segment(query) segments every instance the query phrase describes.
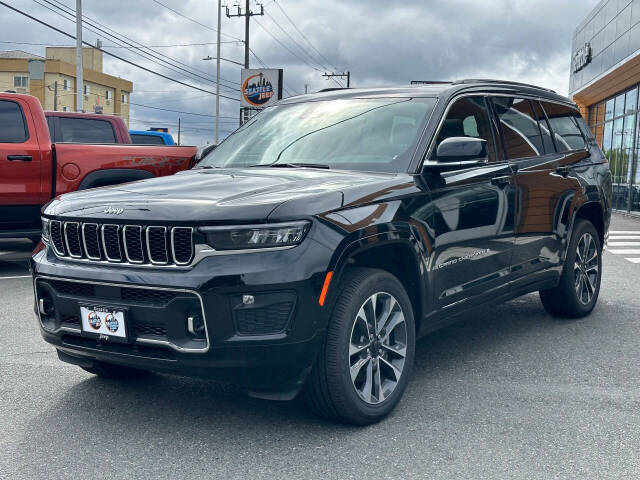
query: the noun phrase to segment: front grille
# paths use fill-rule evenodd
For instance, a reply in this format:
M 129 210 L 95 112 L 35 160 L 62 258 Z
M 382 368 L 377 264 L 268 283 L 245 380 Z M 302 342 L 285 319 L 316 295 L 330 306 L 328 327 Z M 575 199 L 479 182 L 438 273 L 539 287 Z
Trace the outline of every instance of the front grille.
M 81 245 L 79 224 L 76 222 L 66 222 L 64 225 L 64 231 L 66 243 L 67 248 L 70 255 L 75 258 L 81 258 L 83 254 Z
M 140 265 L 189 265 L 194 258 L 193 227 L 176 227 L 106 224 L 52 220 L 50 224 L 51 243 L 57 256 L 85 260 Z
M 57 280 L 52 280 L 48 283 L 60 294 L 80 297 L 84 297 L 91 298 L 95 296 L 95 289 L 94 285 L 85 283 L 77 282 L 72 282 Z
M 236 313 L 237 329 L 238 333 L 251 335 L 266 334 L 272 334 L 282 332 L 287 326 L 293 305 L 293 302 L 280 302 L 261 308 L 239 309 Z
M 51 221 L 50 226 L 50 230 L 51 240 L 55 250 L 58 254 L 62 256 L 67 254 L 66 249 L 64 244 L 64 240 L 62 230 L 62 222 L 58 221 Z
M 159 326 L 153 325 L 139 324 L 141 325 L 136 324 L 135 329 L 136 336 L 147 335 L 152 335 L 160 337 L 166 337 L 167 333 L 166 328 Z
M 80 325 L 81 323 L 80 317 L 78 315 L 74 315 L 62 314 L 61 317 L 61 322 L 64 323 L 76 325 Z
M 164 306 L 179 295 L 179 292 L 167 290 L 157 290 L 144 288 L 128 287 L 111 287 L 115 290 L 106 294 L 99 295 L 96 291 L 96 285 L 88 283 L 59 280 L 50 280 L 49 283 L 58 294 L 69 296 L 80 297 L 93 300 L 104 300 L 105 302 L 121 300 L 127 302 L 157 306 Z

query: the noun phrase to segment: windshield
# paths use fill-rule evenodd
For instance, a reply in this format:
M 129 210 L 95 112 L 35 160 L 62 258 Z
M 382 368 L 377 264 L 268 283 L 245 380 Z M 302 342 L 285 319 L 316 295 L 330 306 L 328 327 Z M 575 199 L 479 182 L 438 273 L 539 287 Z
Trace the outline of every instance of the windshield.
M 230 136 L 200 162 L 197 166 L 238 167 L 261 166 L 284 164 L 310 164 L 339 169 L 393 172 L 406 171 L 415 145 L 435 102 L 434 98 L 401 98 L 353 99 L 317 101 L 269 107 L 253 118 Z

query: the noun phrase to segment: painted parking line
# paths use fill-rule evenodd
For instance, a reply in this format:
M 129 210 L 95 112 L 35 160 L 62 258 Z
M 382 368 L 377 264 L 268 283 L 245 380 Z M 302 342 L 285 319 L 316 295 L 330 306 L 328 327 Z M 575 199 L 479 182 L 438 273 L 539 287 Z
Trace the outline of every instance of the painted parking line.
M 613 235 L 609 235 L 609 239 L 614 241 L 621 240 L 636 240 L 640 241 L 640 231 L 638 235 L 618 235 L 620 234 Z
M 607 252 L 614 254 L 629 255 L 640 255 L 640 249 L 607 249 Z
M 626 258 L 624 259 L 632 263 L 639 264 L 640 264 L 640 257 L 636 257 L 632 258 Z
M 616 241 L 617 239 L 616 240 L 607 242 L 608 247 L 640 247 L 640 241 Z
M 0 277 L 0 280 L 16 279 L 21 278 L 31 278 L 31 275 L 17 275 L 13 276 L 8 276 Z
M 636 234 L 636 235 L 640 234 L 640 230 L 632 231 L 621 231 L 609 230 L 609 234 L 611 235 L 613 234 L 614 235 L 618 234 L 623 235 Z

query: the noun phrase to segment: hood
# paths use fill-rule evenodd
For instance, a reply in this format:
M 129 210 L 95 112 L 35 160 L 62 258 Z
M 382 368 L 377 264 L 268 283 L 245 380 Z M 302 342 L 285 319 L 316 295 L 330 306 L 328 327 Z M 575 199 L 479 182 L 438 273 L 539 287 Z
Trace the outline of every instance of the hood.
M 194 169 L 171 176 L 151 179 L 125 184 L 81 191 L 62 195 L 50 203 L 44 211 L 48 215 L 100 219 L 112 218 L 118 223 L 125 219 L 145 222 L 154 221 L 186 222 L 193 223 L 225 221 L 243 222 L 264 221 L 279 206 L 286 202 L 293 202 L 301 205 L 295 210 L 307 216 L 338 208 L 344 204 L 344 190 L 361 189 L 368 185 L 389 183 L 396 175 L 347 171 L 339 171 L 299 168 L 284 169 L 278 168 L 251 168 L 246 169 Z

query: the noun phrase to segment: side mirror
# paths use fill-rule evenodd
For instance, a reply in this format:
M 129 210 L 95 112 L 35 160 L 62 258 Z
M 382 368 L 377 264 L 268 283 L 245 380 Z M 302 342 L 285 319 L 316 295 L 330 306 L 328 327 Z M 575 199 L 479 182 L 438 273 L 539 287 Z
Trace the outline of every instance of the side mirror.
M 443 140 L 438 146 L 436 152 L 437 160 L 426 161 L 423 165 L 423 170 L 434 172 L 445 172 L 465 169 L 483 165 L 488 162 L 487 143 L 484 139 L 469 137 L 450 137 Z
M 440 142 L 437 148 L 437 162 L 462 162 L 472 160 L 486 159 L 487 155 L 487 142 L 483 139 L 471 137 L 449 137 Z

